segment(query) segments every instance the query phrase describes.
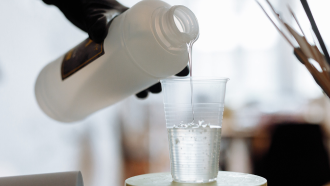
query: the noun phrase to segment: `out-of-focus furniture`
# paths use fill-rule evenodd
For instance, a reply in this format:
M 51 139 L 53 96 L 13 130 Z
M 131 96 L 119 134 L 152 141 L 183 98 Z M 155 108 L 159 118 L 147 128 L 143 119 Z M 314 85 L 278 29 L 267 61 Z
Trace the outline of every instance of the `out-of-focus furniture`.
M 67 172 L 49 173 L 45 174 L 25 175 L 20 176 L 4 177 L 0 177 L 0 186 L 84 186 L 83 182 L 82 175 L 80 171 L 73 171 L 71 172 Z
M 322 186 L 330 181 L 330 171 L 329 156 L 326 148 L 323 143 L 325 138 L 321 126 L 312 124 L 291 122 L 289 123 L 283 123 L 275 126 L 271 135 L 269 148 L 267 152 L 255 162 L 254 169 L 255 174 L 265 177 L 272 186 L 289 186 L 293 185 L 306 186 Z

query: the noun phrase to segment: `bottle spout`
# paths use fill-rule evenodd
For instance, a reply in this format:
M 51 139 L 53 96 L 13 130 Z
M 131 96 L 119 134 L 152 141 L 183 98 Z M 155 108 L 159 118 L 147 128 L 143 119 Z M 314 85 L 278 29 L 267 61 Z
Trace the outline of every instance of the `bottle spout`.
M 192 11 L 186 7 L 181 5 L 169 7 L 162 7 L 156 10 L 153 14 L 153 31 L 157 38 L 163 46 L 170 50 L 186 50 L 186 44 L 196 40 L 199 35 L 199 25 L 196 17 Z
M 176 36 L 175 40 L 176 39 L 177 39 L 181 42 L 188 43 L 194 40 L 196 40 L 199 35 L 199 25 L 196 17 L 192 11 L 186 7 L 181 5 L 177 5 L 170 8 L 166 14 L 167 19 L 171 30 Z

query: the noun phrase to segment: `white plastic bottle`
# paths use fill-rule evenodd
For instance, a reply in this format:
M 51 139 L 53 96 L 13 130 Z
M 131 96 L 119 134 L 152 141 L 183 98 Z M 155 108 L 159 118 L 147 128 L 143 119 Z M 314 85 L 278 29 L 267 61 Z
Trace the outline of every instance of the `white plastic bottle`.
M 178 73 L 187 65 L 188 55 L 186 43 L 193 39 L 198 35 L 199 29 L 197 20 L 194 14 L 187 8 L 183 6 L 171 6 L 163 1 L 155 0 L 145 0 L 138 3 L 125 12 L 114 19 L 109 28 L 108 35 L 103 44 L 97 44 L 92 41 L 87 39 L 64 55 L 45 66 L 38 76 L 35 87 L 35 92 L 37 101 L 42 110 L 53 119 L 64 122 L 72 122 L 80 120 L 101 109 L 111 105 L 152 85 L 162 79 Z

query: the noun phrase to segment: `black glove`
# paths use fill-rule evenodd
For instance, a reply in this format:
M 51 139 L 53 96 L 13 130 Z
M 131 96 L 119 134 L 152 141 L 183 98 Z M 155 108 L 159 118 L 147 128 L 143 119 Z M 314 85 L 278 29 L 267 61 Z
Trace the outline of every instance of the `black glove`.
M 148 92 L 155 93 L 160 93 L 162 91 L 161 84 L 159 81 L 158 83 L 157 83 L 142 91 L 136 94 L 137 97 L 143 99 L 141 98 L 146 98 L 148 96 Z M 189 73 L 189 69 L 187 65 L 182 71 L 175 75 L 180 77 L 187 76 Z
M 47 4 L 57 6 L 61 10 L 68 20 L 69 20 L 76 26 L 89 34 L 90 39 L 98 43 L 102 43 L 107 35 L 108 33 L 108 29 L 107 25 L 114 17 L 123 12 L 127 10 L 128 8 L 122 5 L 118 2 L 114 0 L 42 0 Z

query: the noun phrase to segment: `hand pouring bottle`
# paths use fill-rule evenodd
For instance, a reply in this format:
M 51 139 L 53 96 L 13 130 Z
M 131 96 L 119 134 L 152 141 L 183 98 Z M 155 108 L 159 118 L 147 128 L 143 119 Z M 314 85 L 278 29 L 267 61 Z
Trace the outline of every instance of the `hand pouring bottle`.
M 187 8 L 183 6 L 171 6 L 163 1 L 155 0 L 145 0 L 138 3 L 128 10 L 114 19 L 110 25 L 107 36 L 102 44 L 97 44 L 91 40 L 87 39 L 54 61 L 45 66 L 40 73 L 35 84 L 35 92 L 37 101 L 42 110 L 50 117 L 61 122 L 72 122 L 80 120 L 97 111 L 113 104 L 129 96 L 137 93 L 156 83 L 161 79 L 171 76 L 179 72 L 187 65 L 188 57 L 188 53 L 186 44 L 197 36 L 199 32 L 198 22 L 194 14 Z

